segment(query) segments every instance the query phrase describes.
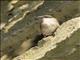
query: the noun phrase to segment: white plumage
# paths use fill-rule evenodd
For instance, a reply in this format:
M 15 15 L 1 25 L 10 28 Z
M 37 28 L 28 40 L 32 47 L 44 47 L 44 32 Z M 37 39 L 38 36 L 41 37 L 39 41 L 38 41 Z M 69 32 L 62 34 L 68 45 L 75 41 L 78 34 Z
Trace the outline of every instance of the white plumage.
M 43 17 L 42 19 L 41 28 L 41 32 L 44 36 L 48 36 L 52 34 L 53 34 L 53 33 L 57 28 L 59 25 L 59 24 L 56 18 L 50 17 L 46 16 L 48 17 Z

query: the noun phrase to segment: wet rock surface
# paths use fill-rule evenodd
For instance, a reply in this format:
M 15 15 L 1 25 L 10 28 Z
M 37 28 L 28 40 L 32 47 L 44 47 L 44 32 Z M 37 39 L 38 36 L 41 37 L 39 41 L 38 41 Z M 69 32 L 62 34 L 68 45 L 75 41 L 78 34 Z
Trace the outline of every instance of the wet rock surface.
M 1 15 L 0 30 L 1 32 L 0 37 L 1 35 L 0 43 L 1 41 L 0 48 L 0 52 L 1 60 L 78 60 L 80 59 L 79 55 L 80 56 L 79 52 L 80 52 L 80 20 L 80 1 L 48 1 L 42 0 L 36 1 L 14 0 L 16 1 L 13 0 L 9 1 L 1 1 Z M 42 16 L 45 15 L 51 15 L 51 16 L 56 18 L 58 21 L 60 25 L 54 33 L 56 35 L 52 35 L 45 37 L 41 34 L 40 24 L 41 22 L 40 20 L 36 19 L 38 16 Z

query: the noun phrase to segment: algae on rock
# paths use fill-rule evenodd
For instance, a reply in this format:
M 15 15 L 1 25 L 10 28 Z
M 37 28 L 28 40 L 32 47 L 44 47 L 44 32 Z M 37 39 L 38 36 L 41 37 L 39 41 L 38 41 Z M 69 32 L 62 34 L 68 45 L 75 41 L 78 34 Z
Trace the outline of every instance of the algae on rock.
M 55 34 L 54 38 L 53 36 L 51 36 L 44 38 L 40 41 L 39 40 L 38 46 L 36 46 L 27 51 L 21 55 L 13 59 L 14 60 L 20 59 L 21 60 L 38 60 L 36 59 L 45 60 L 49 60 L 50 59 L 51 60 L 52 60 L 56 59 L 54 60 L 59 59 L 56 57 L 60 57 L 58 58 L 61 59 L 69 55 L 72 55 L 76 50 L 77 52 L 77 43 L 79 46 L 80 42 L 79 43 L 80 36 L 79 38 L 80 33 L 79 35 L 80 29 L 80 17 L 76 17 L 78 18 L 74 18 L 64 23 L 59 27 L 55 33 Z M 48 53 L 50 55 L 45 55 L 47 52 L 52 52 L 50 54 Z M 48 57 L 49 56 L 54 56 L 50 58 L 52 59 L 49 58 L 49 59 L 48 58 Z M 78 60 L 79 58 L 75 56 Z M 53 48 L 53 53 L 52 51 Z M 78 52 L 80 52 L 79 50 Z M 67 42 L 64 42 L 65 41 Z
M 79 60 L 80 44 L 80 37 L 79 39 L 80 31 L 80 1 L 49 1 L 43 0 L 33 1 L 29 1 L 15 0 L 16 2 L 12 3 L 14 0 L 10 0 L 12 1 L 1 1 L 1 21 L 0 25 L 1 34 L 1 43 L 0 47 L 1 57 L 2 60 L 15 60 L 18 58 L 22 60 L 37 60 L 35 59 L 44 60 L 72 60 L 72 57 L 75 60 Z M 34 39 L 39 33 L 40 35 L 40 21 L 36 20 L 35 17 L 42 16 L 44 15 L 50 15 L 54 17 L 58 20 L 61 25 L 57 30 L 54 37 L 53 36 L 45 37 L 47 38 L 42 38 L 41 41 L 38 42 L 38 46 L 33 47 L 31 46 L 30 45 L 28 52 L 27 49 L 28 49 L 26 45 L 31 43 L 33 46 L 33 43 L 29 41 L 35 40 Z M 12 6 L 14 7 L 11 7 Z M 31 55 L 32 54 L 34 55 Z M 19 55 L 21 56 L 18 56 Z M 12 59 L 11 58 L 12 56 Z

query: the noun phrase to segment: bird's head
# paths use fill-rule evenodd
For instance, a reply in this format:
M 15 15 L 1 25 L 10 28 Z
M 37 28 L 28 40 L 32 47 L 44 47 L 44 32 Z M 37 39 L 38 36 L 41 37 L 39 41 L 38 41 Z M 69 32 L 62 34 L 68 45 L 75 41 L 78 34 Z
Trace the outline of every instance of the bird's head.
M 45 20 L 52 18 L 54 18 L 50 15 L 44 15 L 36 17 L 36 20 L 40 20 L 42 22 Z

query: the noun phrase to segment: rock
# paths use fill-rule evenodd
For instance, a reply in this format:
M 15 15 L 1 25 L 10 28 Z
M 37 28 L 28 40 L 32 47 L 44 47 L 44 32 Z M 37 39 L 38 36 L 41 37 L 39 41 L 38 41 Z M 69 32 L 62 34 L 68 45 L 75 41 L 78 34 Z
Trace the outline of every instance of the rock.
M 0 44 L 1 48 L 0 51 L 1 49 L 1 56 L 3 56 L 5 54 L 11 53 L 11 52 L 16 50 L 20 50 L 22 48 L 20 48 L 22 43 L 26 40 L 26 41 L 31 39 L 32 41 L 33 39 L 40 31 L 40 23 L 32 19 L 32 23 L 30 20 L 26 20 L 27 22 L 26 23 L 27 25 L 23 27 L 20 26 L 21 28 L 20 29 L 17 27 L 19 27 L 18 25 L 14 27 L 11 26 L 13 26 L 19 21 L 23 20 L 23 17 L 26 17 L 24 15 L 26 15 L 25 11 L 23 11 L 23 12 L 19 9 L 20 8 L 25 8 L 23 10 L 25 10 L 27 8 L 22 6 L 26 4 L 22 4 L 22 5 L 19 6 L 21 7 L 17 6 L 16 9 L 13 9 L 18 12 L 16 13 L 14 17 L 10 18 L 3 28 L 2 30 L 1 28 L 1 41 L 0 39 L 1 43 L 1 46 Z M 29 7 L 28 5 L 27 11 L 30 11 L 31 12 L 35 10 L 41 5 L 45 2 L 43 1 L 38 1 L 34 2 L 33 0 L 33 2 L 29 1 L 25 3 L 30 5 Z M 18 13 L 20 14 L 16 16 L 17 13 Z M 32 31 L 32 27 L 34 30 L 35 31 Z M 26 48 L 23 50 L 28 50 Z M 18 9 L 20 10 L 18 11 L 17 11 Z M 38 28 L 37 29 L 37 30 L 34 29 Z M 20 1 L 19 4 L 21 3 Z M 29 27 L 32 26 L 31 28 Z M 3 0 L 2 2 L 4 2 Z M 24 0 L 23 2 L 25 2 Z M 12 10 L 11 12 L 13 12 Z M 22 24 L 24 24 L 23 22 Z M 16 30 L 17 28 L 18 30 Z M 20 49 L 17 49 L 18 48 Z M 23 13 L 24 12 L 24 14 Z
M 1 54 L 0 54 L 0 58 L 4 59 L 4 60 L 7 60 L 8 59 L 8 60 L 12 60 L 14 58 L 14 56 L 16 56 L 15 60 L 18 57 L 21 59 L 24 60 L 25 58 L 24 57 L 25 56 L 27 58 L 27 60 L 30 60 L 31 59 L 32 60 L 34 58 L 34 60 L 36 59 L 41 59 L 42 58 L 44 60 L 44 59 L 47 60 L 48 59 L 48 60 L 50 60 L 50 58 L 48 58 L 48 57 L 51 57 L 51 55 L 50 54 L 52 54 L 53 57 L 52 59 L 54 59 L 55 56 L 56 58 L 58 57 L 59 58 L 59 57 L 62 57 L 64 55 L 65 59 L 63 58 L 61 60 L 66 60 L 67 59 L 69 60 L 68 58 L 69 58 L 69 55 L 71 57 L 73 56 L 74 58 L 73 58 L 74 60 L 77 60 L 80 59 L 80 58 L 76 57 L 77 56 L 77 54 L 80 56 L 78 52 L 80 51 L 79 49 L 80 49 L 79 46 L 80 46 L 79 41 L 78 40 L 79 40 L 80 38 L 79 39 L 77 39 L 78 36 L 77 36 L 79 33 L 76 35 L 77 37 L 75 37 L 73 38 L 73 35 L 72 34 L 74 34 L 75 35 L 75 32 L 77 32 L 79 29 L 77 27 L 79 27 L 79 26 L 76 26 L 76 23 L 78 23 L 77 21 L 76 23 L 73 24 L 71 22 L 70 23 L 68 22 L 68 24 L 65 24 L 66 21 L 76 18 L 80 16 L 80 8 L 79 7 L 80 7 L 80 1 L 41 1 L 41 0 L 38 1 L 21 1 L 21 0 L 15 0 L 15 3 L 14 0 L 8 0 L 8 1 L 1 1 L 1 4 L 0 7 L 1 7 L 1 23 L 5 23 L 5 25 L 2 24 L 3 27 L 1 29 L 0 32 L 1 33 L 0 36 L 1 36 L 0 42 L 1 41 L 1 45 L 0 46 L 1 49 L 0 49 L 0 52 Z M 33 46 L 33 47 L 28 47 L 28 48 L 26 48 L 28 45 L 26 43 L 29 43 L 29 41 L 28 40 L 34 41 L 33 40 L 35 41 L 35 38 L 37 36 L 37 34 L 40 34 L 40 21 L 35 19 L 35 17 L 37 17 L 37 16 L 43 16 L 43 15 L 51 15 L 52 17 L 55 17 L 60 23 L 61 26 L 59 27 L 59 29 L 57 29 L 57 32 L 54 32 L 55 35 L 56 35 L 56 38 L 53 37 L 53 36 L 49 36 L 45 38 L 41 37 L 39 39 L 41 39 L 41 41 L 40 40 L 38 40 L 38 37 L 36 39 L 37 41 L 35 45 L 38 45 L 38 46 L 36 46 L 35 47 Z M 73 39 L 71 40 L 72 39 L 69 40 L 65 37 L 68 36 L 70 38 L 71 35 Z M 73 26 L 74 25 L 75 26 L 75 28 L 74 27 L 69 27 L 69 26 Z M 52 51 L 54 50 L 54 52 L 56 52 L 56 53 L 51 52 L 51 49 Z M 51 53 L 50 54 L 48 54 L 48 51 L 50 51 Z M 20 57 L 16 55 L 22 55 Z M 70 33 L 70 35 L 67 35 L 68 33 Z M 76 47 L 74 47 L 74 44 L 75 44 Z M 48 57 L 45 55 L 48 54 Z M 71 25 L 67 25 L 71 23 Z M 74 43 L 78 41 L 78 43 Z M 69 28 L 66 28 L 66 27 L 69 27 Z M 73 28 L 74 28 L 74 31 L 73 31 Z M 64 41 L 67 41 L 67 42 L 64 42 Z M 30 44 L 33 45 L 33 43 Z M 54 50 L 54 47 L 56 50 Z M 45 57 L 45 58 L 42 58 L 42 57 Z M 68 31 L 67 29 L 69 29 Z M 77 30 L 75 30 L 76 28 Z M 55 40 L 57 40 L 56 42 Z M 72 40 L 74 40 L 73 42 Z M 53 41 L 55 42 L 53 43 Z M 69 41 L 71 41 L 70 43 Z M 60 46 L 60 48 L 58 46 Z M 58 47 L 59 49 L 57 49 Z M 23 54 L 25 55 L 23 56 Z M 28 55 L 26 56 L 26 54 Z M 31 54 L 33 54 L 32 56 Z M 25 44 L 26 44 L 26 47 Z M 69 59 L 72 60 L 72 59 Z M 28 11 L 26 12 L 26 11 Z M 65 26 L 66 25 L 66 27 Z M 64 28 L 62 29 L 62 28 Z M 74 32 L 74 31 L 76 31 Z M 61 36 L 61 35 L 63 35 Z M 66 46 L 65 45 L 66 44 Z M 68 47 L 70 47 L 68 48 Z M 61 48 L 63 48 L 61 49 Z M 61 51 L 59 52 L 59 51 Z M 28 52 L 26 53 L 26 52 Z M 62 52 L 60 53 L 60 52 Z M 76 53 L 74 54 L 74 53 Z M 21 57 L 22 56 L 22 58 Z M 11 7 L 12 6 L 12 7 Z M 64 25 L 63 25 L 64 24 Z M 75 24 L 75 25 L 74 25 Z M 63 25 L 63 26 L 62 25 Z M 62 27 L 61 27 L 62 26 Z M 60 27 L 61 27 L 61 28 Z M 70 29 L 69 29 L 70 28 Z M 73 32 L 72 31 L 73 31 Z M 66 32 L 66 33 L 65 33 Z M 70 32 L 71 32 L 71 33 Z M 67 40 L 66 39 L 67 39 Z M 27 41 L 28 41 L 28 42 Z M 63 42 L 63 43 L 62 43 Z M 56 44 L 57 43 L 57 44 Z M 69 45 L 68 44 L 69 44 Z M 72 47 L 73 46 L 73 47 Z M 46 47 L 46 48 L 45 48 Z M 74 47 L 74 48 L 73 48 Z M 29 48 L 29 49 L 28 49 Z M 31 48 L 31 49 L 30 49 Z M 28 50 L 27 49 L 28 49 Z M 53 53 L 53 54 L 52 53 Z M 55 55 L 56 54 L 56 55 Z M 50 55 L 50 56 L 49 56 Z M 54 55 L 54 56 L 53 55 Z M 71 55 L 71 56 L 70 55 Z M 76 56 L 75 56 L 76 55 Z M 65 56 L 66 56 L 66 57 Z M 47 58 L 47 59 L 46 59 Z
M 80 36 L 79 38 L 80 33 L 79 35 L 80 29 L 80 17 L 78 17 L 73 19 L 72 19 L 64 23 L 59 27 L 55 33 L 55 34 L 54 38 L 53 36 L 51 36 L 44 38 L 40 41 L 39 42 L 38 46 L 32 48 L 21 55 L 13 59 L 14 60 L 20 59 L 21 60 L 38 60 L 36 59 L 43 60 L 49 60 L 49 59 L 53 60 L 53 59 L 57 60 L 59 58 L 60 60 L 60 58 L 63 59 L 61 58 L 65 56 L 63 55 L 67 56 L 73 54 L 76 50 L 77 52 L 76 44 L 79 43 Z M 56 50 L 54 49 L 57 49 L 58 48 L 58 51 L 63 51 L 62 52 L 63 53 L 59 54 L 60 52 L 56 52 L 56 54 L 55 53 Z M 65 47 L 61 50 L 60 50 L 61 48 L 62 47 L 64 46 Z M 51 57 L 52 54 L 55 54 L 53 56 L 55 57 Z M 68 50 L 62 50 L 64 49 L 70 49 Z M 57 53 L 60 55 L 56 55 Z M 49 56 L 52 58 L 47 57 Z M 62 45 L 60 46 L 59 44 L 60 44 Z M 78 56 L 77 59 L 79 59 Z M 57 47 L 59 46 L 61 47 Z M 56 58 L 57 56 L 58 58 Z M 67 42 L 64 42 L 65 41 Z

